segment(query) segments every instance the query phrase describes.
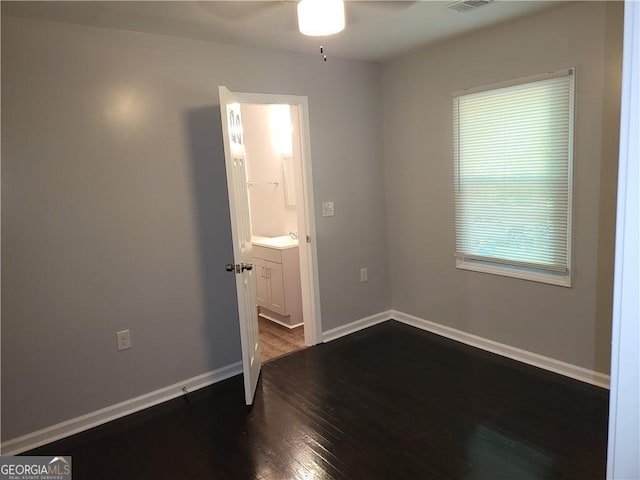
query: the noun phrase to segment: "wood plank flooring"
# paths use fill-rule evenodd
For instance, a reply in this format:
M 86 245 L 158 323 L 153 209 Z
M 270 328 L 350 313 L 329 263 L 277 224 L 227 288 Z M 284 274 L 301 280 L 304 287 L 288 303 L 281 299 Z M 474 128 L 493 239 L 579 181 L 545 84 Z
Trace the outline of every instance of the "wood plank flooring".
M 396 322 L 390 321 L 323 345 L 307 348 L 264 365 L 253 408 L 245 407 L 241 375 L 145 411 L 31 451 L 38 455 L 73 455 L 73 479 L 356 479 L 517 480 L 551 479 L 584 480 L 605 478 L 608 391 L 506 359 Z
M 305 348 L 304 335 L 304 327 L 300 326 L 293 329 L 289 329 L 276 323 L 258 316 L 259 326 L 260 344 L 261 358 L 263 363 L 270 361 L 274 359 L 301 349 Z

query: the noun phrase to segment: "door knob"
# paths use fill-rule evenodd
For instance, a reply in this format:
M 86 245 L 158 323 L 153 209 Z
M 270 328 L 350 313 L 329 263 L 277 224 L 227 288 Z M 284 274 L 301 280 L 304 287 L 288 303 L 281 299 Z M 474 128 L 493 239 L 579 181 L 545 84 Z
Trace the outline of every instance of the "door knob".
M 239 264 L 226 264 L 225 266 L 225 270 L 229 272 L 231 272 L 235 271 L 236 273 L 240 273 L 245 270 L 250 271 L 253 269 L 253 264 L 249 263 L 243 263 Z

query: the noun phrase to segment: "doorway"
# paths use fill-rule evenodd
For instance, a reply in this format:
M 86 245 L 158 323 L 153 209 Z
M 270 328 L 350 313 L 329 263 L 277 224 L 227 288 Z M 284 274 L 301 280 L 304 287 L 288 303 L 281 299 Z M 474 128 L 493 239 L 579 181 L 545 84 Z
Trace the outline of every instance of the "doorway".
M 305 345 L 310 346 L 321 342 L 321 327 L 319 291 L 311 162 L 309 120 L 307 98 L 302 96 L 262 94 L 233 92 L 220 85 L 219 92 L 233 248 L 234 263 L 225 265 L 227 271 L 235 273 L 246 403 L 252 405 L 259 378 L 262 363 L 260 353 L 257 290 L 261 288 L 261 293 L 268 292 L 269 297 L 262 299 L 270 312 L 289 315 L 288 307 L 277 304 L 282 292 L 277 291 L 280 286 L 284 290 L 285 265 L 295 265 L 295 255 L 292 250 L 286 253 L 269 251 L 269 247 L 282 246 L 272 244 L 258 245 L 271 242 L 297 241 L 302 318 Z M 290 117 L 298 120 L 296 129 L 289 126 L 293 155 L 288 161 L 285 154 L 282 158 L 282 181 L 274 179 L 250 179 L 247 173 L 247 156 L 242 116 L 242 105 L 288 106 Z M 279 195 L 294 196 L 297 234 L 293 231 L 286 234 L 255 239 L 251 229 L 251 216 L 249 200 L 249 188 L 266 187 L 281 187 Z M 254 242 L 258 246 L 266 247 L 265 251 L 259 253 L 266 258 L 254 257 Z M 272 282 L 265 288 L 260 282 L 273 279 L 279 275 L 283 277 L 282 282 Z M 261 317 L 271 314 L 260 308 Z M 257 262 L 258 267 L 254 269 L 253 262 Z M 283 174 L 289 170 L 286 180 Z M 295 324 L 289 319 L 290 326 Z M 278 320 L 284 319 L 273 315 Z
M 306 347 L 300 260 L 300 243 L 307 237 L 300 238 L 298 219 L 299 198 L 303 195 L 296 186 L 296 172 L 302 168 L 301 139 L 298 110 L 288 104 L 268 104 L 240 103 L 242 131 L 246 160 L 246 169 L 252 239 L 252 252 L 253 276 L 256 286 L 256 305 L 258 317 L 260 356 L 263 363 L 267 362 Z

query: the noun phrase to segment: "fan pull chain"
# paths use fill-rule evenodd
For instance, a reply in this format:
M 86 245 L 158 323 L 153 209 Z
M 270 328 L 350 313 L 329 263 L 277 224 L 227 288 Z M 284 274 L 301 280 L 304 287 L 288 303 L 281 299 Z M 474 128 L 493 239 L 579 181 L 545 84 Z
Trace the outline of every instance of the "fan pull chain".
M 323 58 L 323 61 L 326 62 L 327 60 L 327 56 L 324 52 L 324 47 L 322 44 L 320 47 L 320 52 Z

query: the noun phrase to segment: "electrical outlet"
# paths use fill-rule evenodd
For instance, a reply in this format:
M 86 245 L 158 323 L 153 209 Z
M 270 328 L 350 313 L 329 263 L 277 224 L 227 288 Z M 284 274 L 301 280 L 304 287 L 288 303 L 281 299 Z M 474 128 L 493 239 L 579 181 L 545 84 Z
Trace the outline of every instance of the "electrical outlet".
M 368 280 L 368 270 L 366 267 L 360 269 L 360 282 L 367 282 Z
M 131 338 L 129 329 L 125 330 L 116 332 L 117 346 L 117 350 L 120 351 L 132 348 Z

